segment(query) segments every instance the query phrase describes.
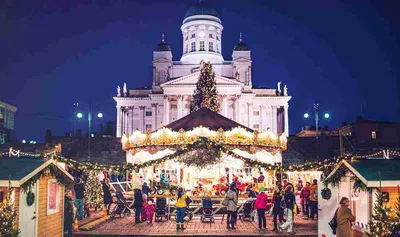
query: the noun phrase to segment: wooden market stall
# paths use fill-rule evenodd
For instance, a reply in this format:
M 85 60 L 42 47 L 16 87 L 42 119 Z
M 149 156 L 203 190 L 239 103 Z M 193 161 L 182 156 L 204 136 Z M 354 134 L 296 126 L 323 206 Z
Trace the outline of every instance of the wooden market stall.
M 247 185 L 252 184 L 258 186 L 273 187 L 275 176 L 273 172 L 267 172 L 260 168 L 260 164 L 274 166 L 278 163 L 282 163 L 282 156 L 281 151 L 286 149 L 286 138 L 285 134 L 278 135 L 269 130 L 259 133 L 208 109 L 202 108 L 153 132 L 143 133 L 137 130 L 132 134 L 125 134 L 122 139 L 123 148 L 127 153 L 127 163 L 133 164 L 140 172 L 134 177 L 141 176 L 143 182 L 155 181 L 156 184 L 166 180 L 168 184 L 181 186 L 195 194 L 220 195 L 226 191 L 226 184 L 236 180 L 241 193 L 245 191 Z M 263 179 L 259 177 L 263 171 Z
M 352 212 L 356 216 L 356 220 L 352 228 L 356 231 L 362 233 L 369 230 L 369 222 L 373 213 L 373 208 L 377 198 L 377 193 L 380 189 L 385 197 L 384 205 L 394 208 L 395 203 L 397 198 L 400 194 L 400 160 L 393 160 L 378 158 L 369 158 L 371 159 L 353 160 L 350 161 L 342 160 L 328 176 L 325 182 L 329 183 L 328 188 L 331 192 L 331 197 L 323 197 L 322 191 L 325 187 L 320 184 L 319 200 L 320 210 L 318 215 L 319 223 L 319 235 L 332 236 L 330 227 L 327 224 L 332 218 L 341 198 L 346 197 L 350 198 Z
M 16 226 L 20 231 L 20 236 L 49 236 L 50 232 L 52 236 L 63 236 L 64 199 L 65 183 L 73 182 L 73 177 L 63 169 L 58 166 L 54 160 L 45 160 L 35 157 L 24 157 L 0 157 L 0 192 L 1 202 L 7 202 L 7 197 L 11 189 L 11 200 L 14 204 L 14 207 L 17 212 L 17 219 Z

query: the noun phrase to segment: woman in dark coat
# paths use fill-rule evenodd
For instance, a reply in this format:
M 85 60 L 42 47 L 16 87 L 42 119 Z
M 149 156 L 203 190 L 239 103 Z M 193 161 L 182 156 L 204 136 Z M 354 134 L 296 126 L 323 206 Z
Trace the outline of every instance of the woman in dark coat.
M 277 220 L 279 216 L 279 221 L 282 222 L 283 216 L 283 209 L 281 205 L 281 203 L 283 199 L 282 185 L 279 184 L 278 183 L 277 188 L 274 192 L 272 199 L 273 209 L 273 218 L 274 228 L 272 231 L 278 232 L 277 221 Z
M 143 197 L 142 193 L 140 189 L 135 189 L 134 192 L 134 201 L 133 206 L 135 209 L 135 223 L 140 223 L 140 217 L 142 209 L 143 203 Z
M 67 190 L 65 194 L 64 205 L 64 232 L 67 232 L 67 236 L 70 237 L 74 236 L 73 235 L 73 231 L 74 215 L 74 206 L 73 195 L 71 190 Z
M 105 206 L 107 209 L 107 215 L 111 214 L 109 212 L 112 202 L 112 197 L 110 189 L 110 183 L 109 179 L 105 179 L 105 180 L 102 185 L 103 193 L 103 202 Z
M 142 186 L 142 192 L 147 195 L 147 200 L 151 199 L 150 198 L 149 194 L 150 190 L 150 189 L 146 182 L 144 182 Z

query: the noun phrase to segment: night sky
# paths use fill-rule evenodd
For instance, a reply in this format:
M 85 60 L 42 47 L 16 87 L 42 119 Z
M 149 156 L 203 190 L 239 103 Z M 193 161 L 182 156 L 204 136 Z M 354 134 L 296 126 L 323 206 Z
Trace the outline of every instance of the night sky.
M 182 38 L 180 28 L 186 9 L 197 0 L 78 1 L 28 0 L 9 0 L 0 2 L 0 100 L 17 106 L 16 125 L 16 138 L 43 141 L 46 128 L 51 128 L 54 135 L 61 135 L 72 130 L 72 104 L 77 101 L 84 105 L 92 101 L 95 111 L 102 111 L 105 115 L 103 121 L 116 120 L 115 103 L 112 98 L 116 93 L 116 86 L 126 81 L 129 88 L 151 86 L 152 74 L 152 51 L 159 42 L 161 33 L 165 32 L 167 43 L 171 46 L 174 60 L 179 60 L 182 54 Z M 341 3 L 337 0 L 294 1 L 264 1 L 206 0 L 215 6 L 223 23 L 222 50 L 225 60 L 231 60 L 232 49 L 239 39 L 239 32 L 243 32 L 243 38 L 252 51 L 253 67 L 253 86 L 275 88 L 278 80 L 287 85 L 292 98 L 289 109 L 291 134 L 312 123 L 301 118 L 304 111 L 312 112 L 312 104 L 318 100 L 322 111 L 330 111 L 332 118 L 321 123 L 332 128 L 339 126 L 343 121 L 353 122 L 358 114 L 367 119 L 400 121 L 399 91 L 400 83 L 400 67 L 399 22 L 396 16 L 400 7 L 400 1 L 349 1 L 353 3 Z M 87 121 L 78 122 L 78 128 L 87 128 Z M 94 127 L 102 121 L 96 120 Z

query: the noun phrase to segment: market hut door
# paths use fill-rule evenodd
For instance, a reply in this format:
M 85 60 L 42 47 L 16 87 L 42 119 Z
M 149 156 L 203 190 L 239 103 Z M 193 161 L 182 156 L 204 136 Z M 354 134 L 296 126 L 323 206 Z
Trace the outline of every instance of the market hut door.
M 319 182 L 318 187 L 318 236 L 334 237 L 332 230 L 328 223 L 330 222 L 334 215 L 337 208 L 338 202 L 338 189 L 337 187 L 333 187 L 329 184 L 328 186 L 332 193 L 331 198 L 328 200 L 323 199 L 321 195 L 321 191 L 324 187 L 323 182 Z
M 36 183 L 32 187 L 31 192 L 34 194 L 33 203 L 31 198 L 28 206 L 27 195 L 28 197 L 28 192 L 20 191 L 19 208 L 19 226 L 20 232 L 21 230 L 20 236 L 29 237 L 36 237 L 37 235 L 37 217 L 38 199 L 37 201 L 38 195 L 38 188 Z

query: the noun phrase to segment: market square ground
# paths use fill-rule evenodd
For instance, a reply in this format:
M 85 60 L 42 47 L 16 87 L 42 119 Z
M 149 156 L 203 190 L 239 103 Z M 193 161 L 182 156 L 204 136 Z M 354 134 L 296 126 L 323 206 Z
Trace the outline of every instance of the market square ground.
M 283 236 L 271 231 L 273 228 L 272 217 L 267 217 L 267 231 L 258 231 L 258 222 L 238 221 L 236 230 L 226 230 L 226 219 L 221 223 L 222 215 L 217 215 L 216 218 L 215 223 L 202 223 L 198 217 L 190 221 L 185 223 L 186 231 L 176 231 L 175 219 L 171 217 L 171 221 L 166 221 L 149 224 L 146 223 L 134 224 L 133 217 L 117 218 L 109 220 L 97 226 L 92 231 L 84 231 L 82 230 L 75 232 L 74 236 L 102 236 L 106 235 L 111 236 L 129 236 L 138 235 L 143 236 L 147 235 L 158 236 L 173 236 L 177 235 L 184 236 L 229 236 L 233 235 L 238 236 Z M 297 217 L 295 221 L 294 229 L 296 233 L 296 236 L 317 236 L 317 221 L 307 220 Z M 79 224 L 82 226 L 83 222 Z

